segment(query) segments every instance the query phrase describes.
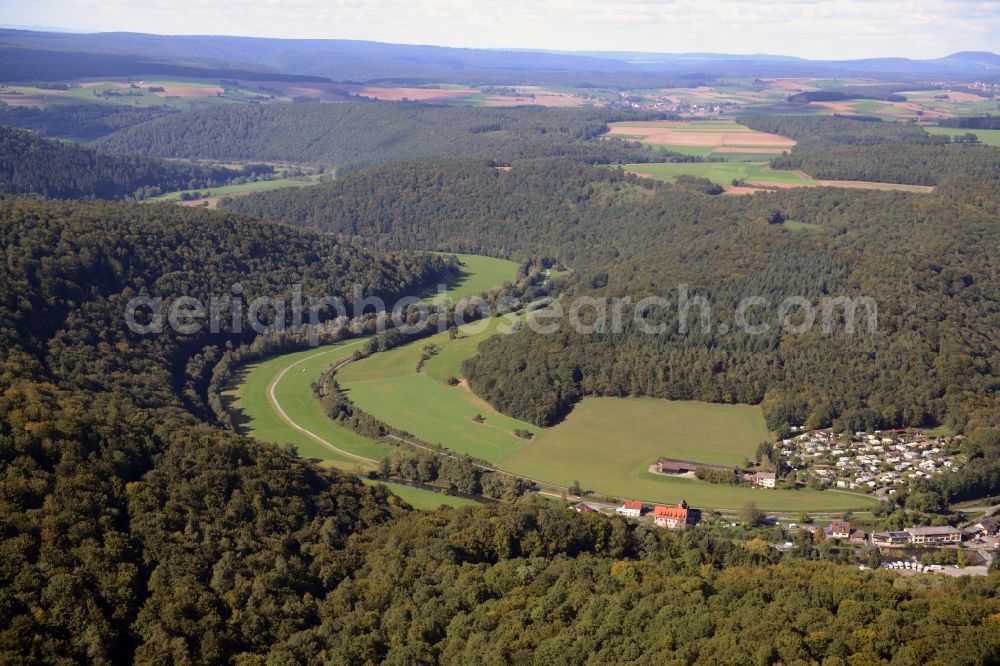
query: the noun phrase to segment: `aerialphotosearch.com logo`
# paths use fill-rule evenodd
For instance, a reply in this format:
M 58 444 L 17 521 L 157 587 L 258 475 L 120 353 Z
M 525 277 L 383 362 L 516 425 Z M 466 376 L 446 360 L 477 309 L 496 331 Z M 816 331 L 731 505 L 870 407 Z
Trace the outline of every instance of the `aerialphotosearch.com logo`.
M 506 294 L 490 301 L 474 296 L 452 303 L 447 296 L 447 287 L 439 284 L 437 297 L 429 301 L 411 296 L 401 298 L 389 307 L 379 296 L 365 295 L 362 285 L 352 287 L 350 303 L 340 296 L 304 296 L 301 285 L 293 285 L 288 296 L 258 296 L 249 301 L 241 284 L 233 285 L 228 294 L 210 297 L 207 304 L 195 297 L 181 296 L 165 301 L 162 297 L 138 296 L 126 303 L 125 322 L 131 332 L 142 335 L 163 333 L 166 326 L 178 335 L 195 335 L 207 329 L 212 334 L 225 330 L 240 335 L 247 328 L 258 334 L 308 331 L 310 344 L 319 345 L 322 333 L 334 333 L 341 329 L 366 324 L 365 331 L 380 334 L 392 327 L 407 335 L 423 332 L 432 325 L 442 332 L 453 326 L 464 326 L 471 335 L 478 326 L 486 327 L 488 317 L 497 316 L 505 319 L 496 328 L 501 335 L 526 327 L 539 334 L 552 334 L 564 328 L 564 323 L 579 334 L 621 333 L 628 327 L 650 335 L 664 335 L 674 330 L 683 335 L 696 330 L 703 335 L 739 332 L 751 335 L 762 335 L 777 329 L 792 336 L 818 330 L 824 334 L 876 332 L 879 308 L 873 299 L 862 296 L 825 296 L 815 299 L 792 295 L 775 303 L 763 296 L 746 296 L 732 307 L 731 324 L 714 318 L 711 301 L 703 295 L 692 295 L 687 284 L 679 284 L 676 297 L 644 296 L 640 298 L 580 296 L 568 301 L 546 298 L 529 304 Z

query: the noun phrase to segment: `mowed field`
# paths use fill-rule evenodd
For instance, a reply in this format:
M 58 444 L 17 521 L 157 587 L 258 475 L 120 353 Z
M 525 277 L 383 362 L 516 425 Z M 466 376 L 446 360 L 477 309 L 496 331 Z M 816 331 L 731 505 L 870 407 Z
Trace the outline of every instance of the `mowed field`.
M 240 432 L 265 442 L 281 445 L 289 443 L 295 445 L 300 456 L 325 461 L 342 469 L 374 469 L 379 459 L 390 450 L 389 445 L 364 438 L 336 424 L 327 417 L 320 402 L 313 396 L 311 385 L 326 368 L 351 354 L 368 342 L 367 338 L 343 342 L 266 359 L 244 366 L 223 392 L 223 400 Z M 289 419 L 308 431 L 298 429 L 289 424 Z M 272 388 L 280 409 L 271 398 Z
M 705 178 L 723 186 L 730 186 L 734 179 L 743 180 L 748 184 L 776 187 L 805 186 L 818 186 L 820 182 L 799 171 L 771 170 L 767 162 L 697 162 L 693 163 L 654 163 L 625 165 L 625 170 L 673 183 L 679 175 L 689 175 Z
M 665 401 L 649 398 L 588 398 L 577 405 L 563 422 L 545 430 L 500 414 L 461 383 L 452 387 L 446 380 L 460 377 L 462 361 L 475 354 L 480 342 L 512 326 L 515 315 L 466 324 L 453 341 L 445 332 L 345 365 L 336 375 L 340 385 L 354 403 L 377 418 L 426 441 L 487 460 L 506 470 L 565 487 L 577 481 L 596 493 L 670 503 L 686 500 L 701 508 L 738 508 L 750 500 L 765 510 L 840 510 L 873 506 L 871 497 L 834 491 L 768 491 L 709 484 L 651 474 L 647 469 L 661 455 L 735 466 L 753 454 L 757 443 L 769 438 L 758 407 Z M 392 446 L 364 438 L 330 421 L 310 387 L 323 370 L 348 357 L 367 340 L 354 340 L 271 358 L 245 367 L 223 396 L 241 431 L 268 442 L 295 444 L 300 454 L 346 470 L 370 469 Z M 463 500 L 404 486 L 399 494 L 419 508 L 461 504 Z M 432 345 L 434 351 L 418 373 L 417 366 L 424 351 Z M 533 439 L 522 439 L 513 434 L 520 428 L 535 434 Z M 472 420 L 477 414 L 485 418 L 482 424 Z
M 180 202 L 183 194 L 198 192 L 209 195 L 201 198 L 182 202 L 185 205 L 199 205 L 204 202 L 217 203 L 220 198 L 228 196 L 240 196 L 256 192 L 261 192 L 284 188 L 303 187 L 318 184 L 320 181 L 318 176 L 303 178 L 281 178 L 243 183 L 196 190 L 187 190 L 171 192 L 144 200 L 149 203 L 170 202 Z
M 934 187 L 928 186 L 861 181 L 817 180 L 802 171 L 775 170 L 770 168 L 768 162 L 698 162 L 694 163 L 649 163 L 624 165 L 625 170 L 641 176 L 654 178 L 674 183 L 678 175 L 689 175 L 705 178 L 725 187 L 728 194 L 746 194 L 755 192 L 752 188 L 731 185 L 734 179 L 744 181 L 746 185 L 755 186 L 763 190 L 796 187 L 808 187 L 825 186 L 858 189 L 891 190 L 919 193 L 930 193 Z
M 478 255 L 443 253 L 448 256 L 455 255 L 461 263 L 460 274 L 441 289 L 433 289 L 422 295 L 426 302 L 435 302 L 447 298 L 456 303 L 463 298 L 488 292 L 495 287 L 514 279 L 519 265 L 516 262 Z
M 458 497 L 397 483 L 391 483 L 363 480 L 367 485 L 382 485 L 416 509 L 427 510 L 435 510 L 443 506 L 457 507 L 475 505 L 479 502 L 462 497 Z
M 654 475 L 647 470 L 659 457 L 675 457 L 712 463 L 737 465 L 754 453 L 758 443 L 770 438 L 758 407 L 667 401 L 650 398 L 588 398 L 577 404 L 566 419 L 555 427 L 542 429 L 498 413 L 463 385 L 447 386 L 447 377 L 460 377 L 462 361 L 475 353 L 479 343 L 494 333 L 504 321 L 496 317 L 478 333 L 466 327 L 456 341 L 440 334 L 349 364 L 337 374 L 350 399 L 363 410 L 426 441 L 487 460 L 505 470 L 565 487 L 577 480 L 592 492 L 675 504 L 684 499 L 702 508 L 738 508 L 750 500 L 767 510 L 837 510 L 871 507 L 876 500 L 862 495 L 838 492 L 762 490 L 708 484 L 691 480 Z M 426 346 L 435 345 L 435 353 L 417 374 L 416 366 Z M 520 427 L 536 434 L 530 441 L 512 435 Z M 486 418 L 483 424 L 472 420 L 477 413 Z
M 478 343 L 497 332 L 498 327 L 509 321 L 496 317 L 460 327 L 458 340 L 450 341 L 447 333 L 438 334 L 350 364 L 337 373 L 338 382 L 352 402 L 366 412 L 431 444 L 439 444 L 455 452 L 472 455 L 491 462 L 501 462 L 524 446 L 526 441 L 513 434 L 518 428 L 537 433 L 538 428 L 498 413 L 463 386 L 448 386 L 444 381 L 446 376 L 455 372 L 462 359 L 473 354 Z M 416 368 L 424 348 L 432 344 L 443 350 L 426 362 L 423 370 L 418 373 Z M 486 419 L 479 424 L 472 419 L 478 414 Z
M 951 137 L 960 136 L 969 133 L 976 135 L 980 143 L 991 146 L 1000 147 L 1000 129 L 987 130 L 944 127 L 924 127 L 925 131 L 929 134 L 934 135 L 942 135 Z
M 586 489 L 603 494 L 676 504 L 684 500 L 701 509 L 738 508 L 750 501 L 767 510 L 837 510 L 874 506 L 873 498 L 853 494 L 799 490 L 767 490 L 709 484 L 689 479 L 663 476 L 648 472 L 649 468 L 659 457 L 671 457 L 716 464 L 737 465 L 754 454 L 757 443 L 771 439 L 758 407 L 743 405 L 723 405 L 684 401 L 674 402 L 650 398 L 608 398 L 588 397 L 574 407 L 566 419 L 555 427 L 543 430 L 533 441 L 503 463 L 504 469 L 528 476 L 540 476 L 553 483 L 567 486 L 577 481 Z
M 743 157 L 779 154 L 792 148 L 795 144 L 794 140 L 778 135 L 759 132 L 729 120 L 711 120 L 707 121 L 672 121 L 622 122 L 610 124 L 609 136 L 631 139 L 683 154 L 706 156 L 710 155 L 738 159 Z

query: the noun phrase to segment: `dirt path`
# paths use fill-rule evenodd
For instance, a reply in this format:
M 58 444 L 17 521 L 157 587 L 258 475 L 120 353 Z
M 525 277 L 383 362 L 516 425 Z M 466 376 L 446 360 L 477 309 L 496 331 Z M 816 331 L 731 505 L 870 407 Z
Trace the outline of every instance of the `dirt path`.
M 339 352 L 350 347 L 356 346 L 368 341 L 366 338 L 334 349 L 320 352 L 299 360 L 287 366 L 280 371 L 269 384 L 267 390 L 268 401 L 275 413 L 292 428 L 308 436 L 317 442 L 335 452 L 352 458 L 372 463 L 377 465 L 379 461 L 347 451 L 336 446 L 318 435 L 298 424 L 287 414 L 278 401 L 275 394 L 276 387 L 289 370 L 303 363 L 324 355 Z M 346 359 L 337 365 L 341 367 L 349 363 L 351 359 Z

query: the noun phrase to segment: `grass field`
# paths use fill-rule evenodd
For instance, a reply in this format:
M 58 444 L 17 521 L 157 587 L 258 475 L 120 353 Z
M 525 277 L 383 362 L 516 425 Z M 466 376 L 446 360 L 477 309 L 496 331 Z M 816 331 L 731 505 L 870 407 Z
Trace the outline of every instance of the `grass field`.
M 496 413 L 491 406 L 461 386 L 451 387 L 444 382 L 448 376 L 460 377 L 461 362 L 474 353 L 479 343 L 491 335 L 499 320 L 492 319 L 489 328 L 473 335 L 466 329 L 456 341 L 440 334 L 348 365 L 337 376 L 352 401 L 367 412 L 422 439 L 462 453 L 474 455 L 516 473 L 567 487 L 578 480 L 588 489 L 607 495 L 673 503 L 685 499 L 702 508 L 738 508 L 750 500 L 767 510 L 840 510 L 873 506 L 875 499 L 861 495 L 837 492 L 762 490 L 715 485 L 651 474 L 647 469 L 661 455 L 736 466 L 753 454 L 759 442 L 770 439 L 758 407 L 665 401 L 649 398 L 587 398 L 575 407 L 566 420 L 552 428 L 541 429 Z M 415 368 L 425 347 L 433 343 L 438 349 L 417 374 Z M 537 434 L 532 440 L 518 439 L 511 431 L 521 427 Z M 485 424 L 476 424 L 471 418 L 479 413 L 486 417 Z
M 963 135 L 967 133 L 971 133 L 976 135 L 980 142 L 986 145 L 1000 147 L 1000 130 L 991 130 L 973 129 L 942 127 L 924 127 L 925 131 L 932 135 L 943 135 L 951 137 Z
M 618 122 L 609 124 L 609 136 L 638 141 L 659 147 L 664 150 L 688 155 L 721 157 L 733 161 L 745 160 L 749 156 L 773 155 L 792 148 L 796 142 L 786 137 L 755 131 L 732 120 L 706 120 L 697 122 L 683 121 Z
M 215 198 L 259 192 L 291 187 L 300 187 L 314 185 L 320 181 L 318 176 L 305 178 L 262 180 L 233 185 L 228 185 L 211 188 L 202 188 L 198 190 L 186 190 L 171 192 L 144 200 L 151 203 L 180 201 L 183 194 L 196 192 L 209 193 L 210 198 Z
M 465 453 L 493 462 L 504 460 L 525 445 L 525 440 L 515 437 L 514 430 L 521 429 L 537 432 L 536 427 L 498 413 L 463 386 L 448 386 L 443 382 L 449 373 L 458 376 L 461 360 L 475 353 L 475 345 L 496 332 L 496 328 L 505 322 L 500 317 L 473 323 L 461 328 L 458 339 L 450 341 L 447 332 L 432 336 L 348 365 L 338 373 L 338 382 L 349 398 L 364 411 L 431 444 L 439 444 L 459 453 Z M 417 373 L 416 368 L 424 348 L 432 344 L 442 349 L 426 363 L 422 372 Z M 486 418 L 483 423 L 476 423 L 473 419 L 478 413 Z
M 365 343 L 365 338 L 279 356 L 244 366 L 223 392 L 224 403 L 232 415 L 239 431 L 262 441 L 281 445 L 288 443 L 295 445 L 300 456 L 326 461 L 342 469 L 374 469 L 376 465 L 371 461 L 380 459 L 390 449 L 389 445 L 370 440 L 336 424 L 327 417 L 319 401 L 313 396 L 311 385 L 324 370 L 338 360 L 348 356 Z M 292 427 L 276 408 L 270 398 L 272 385 L 275 397 L 287 416 L 312 434 L 308 434 Z
M 724 186 L 730 185 L 734 179 L 743 180 L 749 183 L 775 183 L 805 186 L 819 186 L 819 181 L 806 177 L 801 173 L 770 169 L 767 162 L 702 162 L 698 163 L 665 163 L 631 164 L 625 166 L 625 170 L 673 183 L 678 175 L 689 175 L 705 178 Z
M 777 188 L 803 186 L 807 187 L 826 186 L 860 189 L 905 191 L 915 193 L 930 193 L 934 188 L 929 186 L 859 181 L 817 180 L 800 171 L 773 170 L 769 168 L 768 162 L 702 162 L 698 163 L 655 163 L 629 164 L 624 167 L 627 171 L 668 182 L 675 182 L 678 175 L 690 175 L 704 178 L 730 189 L 733 179 L 741 180 L 750 185 Z
M 752 457 L 759 442 L 770 439 L 758 406 L 722 405 L 694 402 L 672 402 L 650 398 L 601 398 L 589 397 L 578 403 L 563 422 L 540 433 L 531 443 L 503 462 L 504 469 L 564 485 L 579 481 L 584 488 L 599 493 L 675 504 L 685 500 L 700 508 L 738 508 L 750 501 L 767 510 L 839 510 L 872 506 L 876 500 L 861 495 L 803 490 L 766 490 L 708 484 L 688 479 L 667 477 L 650 473 L 647 469 L 660 457 L 672 457 L 716 464 L 739 465 L 746 457 Z
M 444 298 L 449 298 L 455 304 L 464 297 L 487 292 L 505 282 L 514 280 L 518 267 L 516 262 L 478 255 L 460 254 L 455 254 L 461 263 L 461 271 L 457 279 L 448 284 L 443 292 L 432 290 L 423 295 L 425 301 L 436 302 Z
M 350 364 L 338 371 L 337 380 L 353 402 L 368 413 L 423 440 L 476 456 L 519 474 L 566 486 L 578 481 L 590 490 L 609 495 L 672 503 L 685 499 L 700 508 L 738 508 L 750 500 L 765 510 L 841 510 L 873 506 L 874 498 L 835 491 L 770 491 L 715 485 L 651 474 L 647 469 L 660 455 L 723 464 L 738 464 L 753 453 L 758 442 L 770 438 L 757 407 L 666 401 L 649 398 L 588 398 L 576 406 L 565 421 L 545 430 L 500 414 L 463 385 L 449 386 L 445 379 L 461 376 L 461 362 L 475 353 L 478 345 L 512 320 L 497 317 L 462 327 L 456 340 L 444 332 Z M 388 444 L 365 439 L 329 420 L 310 386 L 328 366 L 350 355 L 365 340 L 356 340 L 275 357 L 245 367 L 223 396 L 241 431 L 268 442 L 295 444 L 300 454 L 343 469 L 368 469 L 391 448 Z M 466 501 L 404 486 L 398 493 L 415 506 L 426 508 Z M 417 373 L 417 363 L 429 344 L 436 350 Z M 533 440 L 520 439 L 512 433 L 519 428 L 536 434 Z M 470 270 L 487 264 L 468 261 Z M 482 424 L 472 420 L 478 414 L 486 418 Z M 270 398 L 272 388 L 277 405 Z

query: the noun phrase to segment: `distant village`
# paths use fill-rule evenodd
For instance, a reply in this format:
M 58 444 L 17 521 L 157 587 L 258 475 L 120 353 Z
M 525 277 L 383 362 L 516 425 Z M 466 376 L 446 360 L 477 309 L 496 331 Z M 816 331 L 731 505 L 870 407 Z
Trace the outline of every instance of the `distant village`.
M 959 452 L 961 436 L 947 437 L 927 437 L 922 432 L 902 430 L 876 431 L 871 434 L 856 431 L 853 437 L 833 434 L 824 430 L 813 430 L 781 441 L 781 454 L 788 467 L 800 473 L 820 486 L 863 491 L 888 497 L 917 480 L 959 470 L 965 459 Z
M 958 562 L 980 561 L 986 564 L 967 568 L 955 565 L 953 575 L 983 575 L 993 560 L 1000 543 L 1000 521 L 991 516 L 975 518 L 960 526 L 912 526 L 896 531 L 867 532 L 857 528 L 848 520 L 834 520 L 826 525 L 800 525 L 794 522 L 780 524 L 774 516 L 763 523 L 783 527 L 787 533 L 810 532 L 817 538 L 834 540 L 842 544 L 876 549 L 882 559 L 882 566 L 914 572 L 944 571 L 946 567 L 934 563 L 924 564 L 917 562 L 917 552 L 932 553 L 953 549 Z M 701 511 L 691 507 L 684 500 L 678 505 L 648 504 L 638 500 L 624 500 L 620 506 L 583 501 L 571 505 L 569 509 L 582 513 L 598 513 L 610 511 L 632 520 L 650 520 L 657 527 L 681 532 L 703 521 Z M 777 550 L 784 551 L 795 547 L 792 542 L 771 545 Z M 724 522 L 723 527 L 737 527 L 738 522 Z M 891 560 L 902 556 L 910 558 L 906 560 Z

